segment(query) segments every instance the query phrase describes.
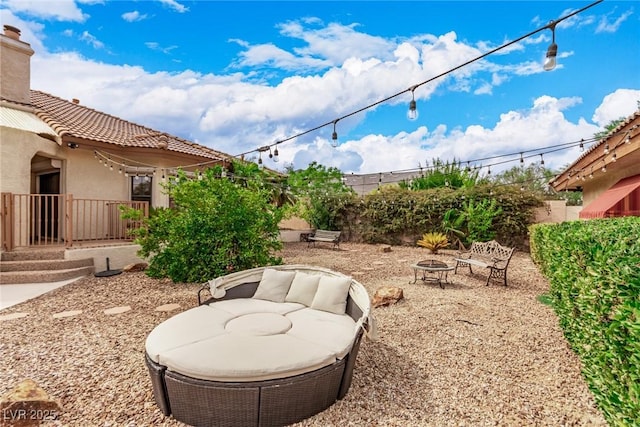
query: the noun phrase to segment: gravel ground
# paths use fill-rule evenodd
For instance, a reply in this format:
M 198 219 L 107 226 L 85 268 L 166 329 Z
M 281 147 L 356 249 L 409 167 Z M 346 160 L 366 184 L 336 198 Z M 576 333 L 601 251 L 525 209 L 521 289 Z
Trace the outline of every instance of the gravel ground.
M 428 283 L 411 284 L 414 277 L 409 264 L 429 257 L 451 262 L 453 251 L 431 256 L 424 247 L 393 247 L 391 252 L 381 253 L 379 246 L 343 243 L 337 252 L 324 245 L 309 250 L 305 243 L 286 243 L 282 255 L 286 264 L 301 263 L 327 267 L 353 276 L 367 288 L 371 297 L 380 286 L 401 286 L 405 298 L 397 304 L 372 310 L 378 324 L 379 340 L 362 342 L 350 391 L 345 398 L 323 412 L 298 424 L 302 426 L 483 426 L 493 425 L 561 426 L 606 425 L 580 373 L 580 362 L 567 346 L 552 309 L 538 302 L 536 296 L 546 292 L 548 285 L 526 253 L 515 253 L 509 268 L 509 287 L 498 284 L 484 285 L 484 275 L 450 274 L 445 290 Z M 22 304 L 0 311 L 0 317 L 15 313 L 28 313 L 24 318 L 0 321 L 0 395 L 4 395 L 22 380 L 32 378 L 64 407 L 57 420 L 45 425 L 76 426 L 181 426 L 180 422 L 163 416 L 155 404 L 144 360 L 144 340 L 153 327 L 178 312 L 195 306 L 198 284 L 179 285 L 167 280 L 151 280 L 142 273 L 126 273 L 108 278 L 89 277 Z M 107 316 L 104 310 L 130 305 L 131 311 Z M 154 309 L 165 304 L 179 304 L 181 308 L 165 313 Z M 54 319 L 57 312 L 83 310 L 79 315 Z

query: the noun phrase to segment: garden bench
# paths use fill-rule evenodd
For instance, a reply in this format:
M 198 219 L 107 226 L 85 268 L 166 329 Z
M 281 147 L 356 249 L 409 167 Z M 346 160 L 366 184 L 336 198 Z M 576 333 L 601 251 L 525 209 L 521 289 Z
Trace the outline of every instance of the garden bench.
M 454 259 L 456 260 L 455 271 L 456 275 L 458 266 L 467 266 L 472 274 L 472 265 L 489 269 L 486 285 L 489 284 L 490 279 L 502 279 L 505 286 L 507 286 L 507 268 L 515 249 L 503 246 L 494 240 L 486 242 L 473 242 L 469 250 L 460 252 L 458 257 Z
M 313 245 L 317 242 L 324 242 L 333 243 L 333 249 L 339 247 L 339 240 L 341 232 L 339 231 L 320 230 L 316 230 L 315 232 L 308 237 L 309 246 Z

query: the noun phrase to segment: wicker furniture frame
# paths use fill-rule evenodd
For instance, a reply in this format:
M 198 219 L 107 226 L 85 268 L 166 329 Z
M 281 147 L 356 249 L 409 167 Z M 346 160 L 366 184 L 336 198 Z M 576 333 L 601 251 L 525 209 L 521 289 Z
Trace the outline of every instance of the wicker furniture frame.
M 146 362 L 149 372 L 156 404 L 164 414 L 191 425 L 244 427 L 255 426 L 281 426 L 295 423 L 321 412 L 346 395 L 350 386 L 359 348 L 364 331 L 368 326 L 369 315 L 368 296 L 365 307 L 360 307 L 350 291 L 345 312 L 357 322 L 362 322 L 362 328 L 358 328 L 352 348 L 346 356 L 330 365 L 303 374 L 277 379 L 247 382 L 225 382 L 205 380 L 189 377 L 169 370 L 164 366 L 157 364 L 146 355 Z M 251 273 L 243 275 L 250 281 L 239 284 L 237 279 L 225 283 L 225 278 L 238 273 L 207 282 L 198 292 L 198 305 L 213 303 L 217 301 L 238 298 L 250 298 L 255 292 L 259 283 Z M 306 266 L 277 266 L 272 268 L 309 271 L 320 271 L 326 274 L 341 275 L 326 269 Z M 362 285 L 353 280 L 352 291 L 354 286 L 366 295 L 366 291 Z M 213 296 L 204 300 L 207 293 Z
M 491 279 L 498 279 L 503 281 L 504 286 L 507 286 L 507 269 L 511 258 L 516 248 L 511 248 L 503 246 L 494 240 L 486 242 L 473 242 L 469 250 L 460 253 L 458 258 L 455 258 L 456 263 L 454 273 L 457 273 L 458 266 L 467 266 L 472 274 L 472 265 L 490 269 L 486 284 L 488 286 Z

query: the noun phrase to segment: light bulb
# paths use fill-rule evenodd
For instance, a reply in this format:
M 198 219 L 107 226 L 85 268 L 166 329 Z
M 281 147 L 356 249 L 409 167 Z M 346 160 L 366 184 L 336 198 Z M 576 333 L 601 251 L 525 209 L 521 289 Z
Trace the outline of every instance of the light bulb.
M 332 137 L 331 146 L 335 148 L 338 146 L 338 136 L 336 131 L 335 130 L 332 134 Z
M 279 153 L 277 147 L 274 149 L 273 156 L 273 161 L 277 163 L 279 160 Z
M 418 118 L 419 114 L 416 102 L 413 98 L 410 102 L 408 111 L 407 112 L 407 118 L 412 121 L 416 120 Z
M 552 43 L 549 47 L 547 51 L 545 60 L 543 66 L 544 70 L 547 71 L 553 70 L 556 66 L 557 47 L 557 43 Z

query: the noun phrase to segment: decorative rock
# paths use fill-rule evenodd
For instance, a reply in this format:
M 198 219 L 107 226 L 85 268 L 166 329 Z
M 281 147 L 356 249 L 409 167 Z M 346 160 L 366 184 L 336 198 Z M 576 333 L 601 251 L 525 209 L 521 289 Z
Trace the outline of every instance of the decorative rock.
M 155 311 L 166 312 L 172 311 L 180 308 L 180 305 L 175 303 L 171 304 L 166 304 L 155 308 Z
M 379 247 L 379 251 L 385 253 L 391 252 L 392 250 L 391 246 L 389 245 L 380 245 Z
M 12 390 L 0 398 L 0 426 L 35 426 L 44 421 L 49 421 L 57 419 L 61 411 L 61 405 L 57 400 L 53 399 L 34 381 L 30 379 L 26 379 L 20 383 Z
M 131 306 L 118 306 L 120 307 L 115 307 L 108 309 L 104 310 L 104 314 L 109 315 L 114 315 L 123 313 L 131 310 Z
M 69 311 L 65 311 L 53 314 L 53 318 L 59 318 L 72 317 L 80 314 L 84 311 L 80 310 L 71 310 Z
M 138 272 L 143 271 L 147 269 L 148 265 L 146 262 L 141 262 L 139 263 L 129 264 L 123 268 L 123 272 Z
M 22 318 L 27 316 L 28 314 L 29 313 L 20 312 L 16 312 L 18 313 L 14 313 L 0 316 L 0 321 L 10 320 Z
M 380 288 L 376 291 L 372 300 L 372 306 L 375 307 L 385 306 L 397 303 L 399 300 L 403 299 L 403 289 L 396 287 L 386 286 Z

